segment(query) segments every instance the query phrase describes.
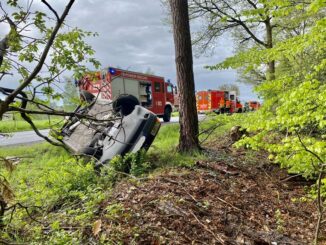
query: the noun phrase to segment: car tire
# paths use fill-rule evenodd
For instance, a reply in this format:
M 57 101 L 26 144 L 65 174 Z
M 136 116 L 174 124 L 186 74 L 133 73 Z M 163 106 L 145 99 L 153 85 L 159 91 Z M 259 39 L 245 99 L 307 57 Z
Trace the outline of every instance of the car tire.
M 165 122 L 170 122 L 172 110 L 170 109 L 172 108 L 166 107 L 164 111 L 163 120 Z
M 135 96 L 131 95 L 120 95 L 113 103 L 113 108 L 116 113 L 119 112 L 123 115 L 121 116 L 126 116 L 132 113 L 136 105 L 140 105 L 139 101 Z

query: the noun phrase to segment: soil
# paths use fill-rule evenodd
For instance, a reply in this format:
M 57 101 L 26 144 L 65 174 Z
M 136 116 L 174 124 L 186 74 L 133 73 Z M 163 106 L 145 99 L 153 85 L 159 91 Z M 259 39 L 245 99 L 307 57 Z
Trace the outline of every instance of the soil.
M 236 150 L 230 147 L 224 142 L 219 140 L 206 145 L 207 150 L 211 156 L 211 160 L 196 163 L 195 167 L 191 169 L 172 169 L 141 181 L 122 181 L 116 186 L 111 200 L 102 203 L 99 217 L 100 223 L 100 235 L 127 244 L 272 244 L 310 244 L 313 240 L 317 218 L 317 212 L 316 203 L 307 200 L 307 189 L 312 184 L 299 177 L 290 176 L 276 165 L 271 164 L 264 153 L 256 154 L 250 163 L 245 150 Z M 326 227 L 322 228 L 321 234 L 326 245 Z M 118 203 L 120 208 L 114 212 L 106 207 L 113 207 Z M 229 158 L 222 159 L 223 154 L 228 154 Z

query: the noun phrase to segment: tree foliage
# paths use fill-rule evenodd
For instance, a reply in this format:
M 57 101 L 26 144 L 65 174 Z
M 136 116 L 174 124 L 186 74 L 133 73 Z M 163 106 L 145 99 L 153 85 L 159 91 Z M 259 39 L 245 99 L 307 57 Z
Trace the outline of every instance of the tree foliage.
M 12 90 L 1 90 L 6 96 L 4 100 L 0 101 L 0 119 L 6 111 L 17 111 L 27 113 L 15 101 L 24 97 L 24 101 L 35 105 L 39 108 L 28 113 L 42 113 L 55 114 L 55 110 L 49 106 L 51 100 L 59 100 L 62 96 L 60 89 L 61 76 L 66 71 L 72 71 L 75 77 L 79 77 L 88 70 L 86 64 L 91 64 L 97 68 L 100 64 L 92 57 L 94 50 L 83 40 L 88 37 L 97 35 L 93 33 L 65 25 L 65 20 L 74 3 L 74 0 L 67 1 L 67 4 L 61 14 L 55 10 L 55 4 L 51 5 L 45 0 L 38 4 L 32 1 L 28 1 L 27 4 L 16 0 L 7 0 L 5 5 L 0 5 L 1 16 L 0 21 L 0 26 L 9 32 L 0 40 L 0 81 L 6 81 L 7 76 L 12 76 L 15 80 L 19 81 L 19 85 Z M 23 97 L 22 93 L 28 94 Z
M 256 87 L 256 90 L 264 100 L 263 108 L 251 117 L 246 126 L 248 131 L 253 133 L 253 136 L 242 139 L 238 144 L 257 149 L 266 149 L 270 154 L 270 159 L 289 169 L 293 173 L 299 173 L 308 178 L 318 179 L 316 186 L 318 187 L 315 193 L 317 199 L 320 221 L 324 210 L 323 203 L 326 197 L 326 180 L 325 176 L 326 162 L 326 73 L 326 34 L 325 2 L 317 0 L 295 6 L 274 0 L 268 3 L 283 6 L 275 10 L 274 15 L 278 23 L 290 23 L 297 26 L 305 25 L 305 31 L 290 34 L 284 31 L 282 38 L 271 49 L 264 49 L 257 46 L 245 51 L 241 52 L 210 69 L 239 68 L 246 64 L 247 71 L 259 68 L 263 64 L 275 59 L 278 70 L 275 79 L 268 80 Z M 318 238 L 319 222 L 316 229 L 316 243 Z
M 52 5 L 45 0 L 39 2 L 29 1 L 8 0 L 0 2 L 0 22 L 1 34 L 7 30 L 4 36 L 0 36 L 0 82 L 6 82 L 8 77 L 12 76 L 11 80 L 15 79 L 18 83 L 17 87 L 11 88 L 0 87 L 0 92 L 6 96 L 0 100 L 0 121 L 5 112 L 19 112 L 22 118 L 27 121 L 39 136 L 54 144 L 59 145 L 40 133 L 34 123 L 31 115 L 37 114 L 48 115 L 70 115 L 62 111 L 58 111 L 52 107 L 54 100 L 58 100 L 62 98 L 62 94 L 60 90 L 61 77 L 65 71 L 71 71 L 76 78 L 80 77 L 83 73 L 87 71 L 86 64 L 89 63 L 98 68 L 99 64 L 92 56 L 95 51 L 83 40 L 87 37 L 96 36 L 96 34 L 67 26 L 65 20 L 75 1 L 73 0 L 65 1 L 66 4 L 61 13 L 57 12 L 55 3 Z M 8 184 L 5 177 L 0 174 L 0 226 L 5 211 L 8 211 L 7 204 L 10 198 Z M 7 163 L 8 159 L 2 158 L 0 161 Z

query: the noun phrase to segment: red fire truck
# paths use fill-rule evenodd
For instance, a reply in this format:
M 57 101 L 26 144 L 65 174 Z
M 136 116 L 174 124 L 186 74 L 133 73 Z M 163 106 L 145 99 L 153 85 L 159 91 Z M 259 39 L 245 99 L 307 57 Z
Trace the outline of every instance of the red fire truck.
M 201 91 L 197 92 L 196 97 L 197 105 L 197 109 L 199 113 L 211 112 L 222 113 L 229 113 L 242 112 L 242 106 L 236 96 L 236 92 L 234 91 L 228 91 L 212 90 L 208 90 L 206 91 Z
M 163 77 L 135 72 L 110 67 L 99 72 L 95 72 L 94 74 L 89 74 L 79 81 L 78 84 L 80 90 L 85 90 L 102 99 L 115 100 L 120 94 L 130 94 L 135 96 L 139 100 L 140 104 L 153 112 L 159 116 L 166 122 L 170 121 L 171 115 L 174 105 L 174 86 L 169 82 L 165 82 Z

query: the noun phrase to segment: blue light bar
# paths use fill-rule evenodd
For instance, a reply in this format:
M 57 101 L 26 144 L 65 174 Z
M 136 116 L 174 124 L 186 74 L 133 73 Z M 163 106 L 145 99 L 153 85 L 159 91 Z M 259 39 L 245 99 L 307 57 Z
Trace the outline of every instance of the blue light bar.
M 116 73 L 116 69 L 110 67 L 108 70 L 111 75 L 115 75 Z

